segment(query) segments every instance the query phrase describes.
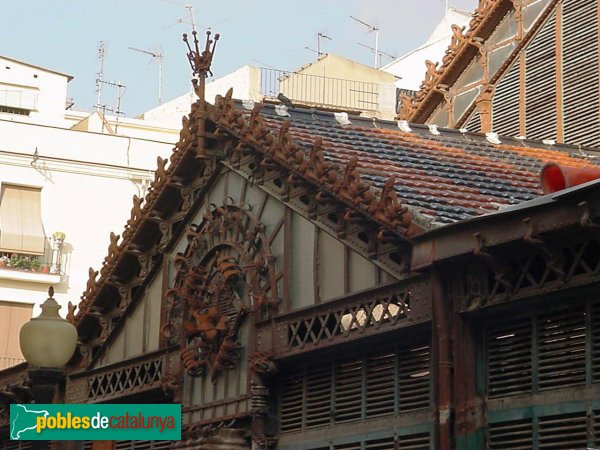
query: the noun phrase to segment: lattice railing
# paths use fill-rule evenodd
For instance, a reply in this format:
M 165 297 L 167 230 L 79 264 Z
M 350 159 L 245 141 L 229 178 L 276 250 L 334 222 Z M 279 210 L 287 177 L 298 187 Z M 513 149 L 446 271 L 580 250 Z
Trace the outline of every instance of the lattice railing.
M 348 336 L 354 333 L 360 333 L 368 328 L 378 329 L 383 326 L 394 326 L 399 321 L 406 318 L 410 308 L 410 292 L 396 294 L 363 302 L 350 307 L 341 307 L 336 310 L 328 311 L 322 314 L 289 323 L 287 327 L 288 347 L 303 347 L 308 344 L 317 344 L 323 340 L 331 340 L 339 336 Z
M 487 259 L 478 262 L 469 267 L 464 276 L 467 302 L 465 307 L 472 310 L 486 304 L 529 295 L 533 293 L 550 291 L 597 280 L 600 276 L 600 240 L 593 238 L 582 241 L 566 243 L 556 240 L 562 245 L 548 244 L 536 249 L 529 249 L 523 254 L 516 254 L 512 251 L 508 252 L 488 253 Z
M 154 360 L 140 363 L 136 365 L 97 375 L 88 381 L 88 398 L 93 400 L 105 397 L 112 397 L 118 395 L 123 395 L 147 388 L 159 382 L 162 375 L 162 359 L 156 359 Z

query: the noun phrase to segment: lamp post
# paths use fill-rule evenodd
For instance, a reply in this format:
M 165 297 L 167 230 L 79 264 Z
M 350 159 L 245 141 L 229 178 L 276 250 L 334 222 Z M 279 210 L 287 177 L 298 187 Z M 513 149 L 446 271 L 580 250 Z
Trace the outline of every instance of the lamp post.
M 61 318 L 57 311 L 62 307 L 53 299 L 54 289 L 51 285 L 48 290 L 49 298 L 41 305 L 42 313 L 37 317 L 33 318 L 21 327 L 19 338 L 20 349 L 29 366 L 28 374 L 31 381 L 33 398 L 36 404 L 49 404 L 53 402 L 57 386 L 64 376 L 64 367 L 73 355 L 76 348 L 78 337 L 77 329 L 69 322 Z M 48 441 L 34 441 L 33 446 L 34 450 L 48 449 Z

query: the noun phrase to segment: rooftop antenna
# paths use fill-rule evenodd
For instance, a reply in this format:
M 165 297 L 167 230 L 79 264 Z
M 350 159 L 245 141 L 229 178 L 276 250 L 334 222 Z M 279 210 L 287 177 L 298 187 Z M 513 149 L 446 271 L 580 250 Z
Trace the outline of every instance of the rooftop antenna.
M 379 68 L 378 64 L 379 56 L 378 46 L 379 38 L 379 30 L 378 28 L 359 19 L 353 16 L 350 16 L 350 18 L 359 23 L 369 28 L 369 32 L 375 32 L 375 63 L 374 67 Z
M 379 56 L 379 66 L 381 66 L 381 55 L 386 56 L 393 60 L 396 59 L 396 56 L 390 54 L 382 51 L 378 51 L 374 48 L 365 44 L 358 42 L 357 43 L 357 44 L 368 49 L 377 54 L 378 52 Z
M 321 42 L 321 38 L 332 40 L 332 38 L 328 36 L 323 33 L 319 32 L 318 34 L 317 32 L 317 52 L 320 57 L 323 53 L 322 54 L 320 44 Z
M 316 50 L 307 46 L 305 46 L 304 49 L 305 49 L 312 52 L 317 53 L 319 55 L 321 54 Z
M 156 61 L 158 65 L 158 104 L 161 105 L 162 103 L 162 77 L 163 61 L 164 55 L 161 48 L 155 51 L 149 51 L 136 48 L 132 47 L 129 47 L 130 50 L 149 55 L 151 56 L 150 62 Z
M 195 14 L 193 5 L 189 3 L 183 3 L 173 0 L 162 0 L 164 1 L 181 6 L 188 10 L 189 18 L 189 23 L 192 27 L 192 32 L 197 31 L 197 29 L 195 19 Z M 186 18 L 185 17 L 177 20 L 175 23 L 187 23 Z
M 98 48 L 98 56 L 100 63 L 99 72 L 98 70 L 96 81 L 96 93 L 97 95 L 96 110 L 99 111 L 101 103 L 102 94 L 103 68 L 105 53 L 105 46 L 103 41 L 100 41 Z
M 111 108 L 104 104 L 96 104 L 96 110 L 98 111 L 102 110 L 103 115 L 107 111 L 114 113 L 116 117 L 115 126 L 115 133 L 118 131 L 119 115 L 124 114 L 121 110 L 121 100 L 127 90 L 126 86 L 118 82 L 113 82 L 104 80 L 100 80 L 97 82 L 101 85 L 106 85 L 118 88 L 117 89 L 116 108 Z

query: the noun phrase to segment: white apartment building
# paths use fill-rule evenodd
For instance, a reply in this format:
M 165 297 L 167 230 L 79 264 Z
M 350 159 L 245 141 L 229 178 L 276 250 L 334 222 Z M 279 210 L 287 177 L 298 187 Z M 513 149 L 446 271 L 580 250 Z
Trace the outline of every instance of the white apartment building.
M 119 232 L 129 218 L 133 195 L 143 196 L 149 182 L 153 180 L 157 157 L 167 158 L 178 138 L 180 126 L 170 128 L 156 125 L 147 120 L 107 117 L 103 114 L 65 110 L 67 86 L 71 76 L 0 55 L 0 369 L 19 362 L 18 332 L 22 324 L 38 313 L 34 307 L 46 298 L 49 284 L 55 287 L 55 297 L 63 307 L 61 314 L 66 315 L 68 302 L 77 303 L 86 287 L 90 265 L 96 271 L 107 252 L 110 231 Z

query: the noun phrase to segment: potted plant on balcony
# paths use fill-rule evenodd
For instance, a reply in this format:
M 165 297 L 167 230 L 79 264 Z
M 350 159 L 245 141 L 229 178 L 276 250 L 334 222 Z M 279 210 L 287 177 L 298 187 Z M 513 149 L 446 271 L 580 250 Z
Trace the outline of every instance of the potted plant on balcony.
M 65 233 L 61 231 L 55 231 L 52 236 L 53 239 L 59 243 L 65 242 L 64 241 L 66 237 Z

